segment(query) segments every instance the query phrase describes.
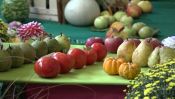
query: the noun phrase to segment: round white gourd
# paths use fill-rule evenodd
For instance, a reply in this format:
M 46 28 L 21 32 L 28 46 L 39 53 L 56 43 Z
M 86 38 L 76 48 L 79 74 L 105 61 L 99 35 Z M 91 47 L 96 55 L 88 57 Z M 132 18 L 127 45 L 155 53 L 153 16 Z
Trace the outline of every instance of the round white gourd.
M 64 11 L 65 18 L 70 24 L 75 25 L 81 26 L 92 25 L 96 17 L 98 17 L 100 14 L 100 10 L 99 6 L 95 0 L 70 0 L 67 4 Z

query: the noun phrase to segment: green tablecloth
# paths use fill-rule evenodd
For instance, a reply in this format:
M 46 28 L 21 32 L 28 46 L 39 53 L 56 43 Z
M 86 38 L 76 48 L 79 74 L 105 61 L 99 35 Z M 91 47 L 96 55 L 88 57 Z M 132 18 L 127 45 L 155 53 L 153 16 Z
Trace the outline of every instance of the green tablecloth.
M 36 75 L 33 69 L 33 66 L 35 65 L 31 64 L 23 65 L 22 67 L 14 69 L 12 69 L 6 72 L 0 72 L 0 81 L 13 81 L 18 82 L 35 83 L 41 83 L 58 84 L 93 84 L 116 85 L 124 85 L 129 84 L 129 80 L 127 80 L 117 75 L 109 75 L 103 71 L 102 64 L 102 62 L 96 62 L 94 65 L 88 66 L 82 69 L 77 70 L 73 69 L 70 73 L 66 74 L 62 74 L 55 78 L 45 79 L 47 78 L 42 78 Z M 84 46 L 76 45 L 72 45 L 72 47 L 81 48 Z M 148 68 L 142 68 L 142 72 L 146 72 Z M 117 54 L 108 54 L 108 58 L 110 56 L 114 56 Z

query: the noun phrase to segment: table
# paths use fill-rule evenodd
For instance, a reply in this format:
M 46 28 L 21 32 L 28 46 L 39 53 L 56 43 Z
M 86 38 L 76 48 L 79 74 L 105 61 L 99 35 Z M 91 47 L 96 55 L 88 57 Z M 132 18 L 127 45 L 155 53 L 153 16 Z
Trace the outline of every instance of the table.
M 19 82 L 29 84 L 31 85 L 26 87 L 26 91 L 30 89 L 30 91 L 26 93 L 28 98 L 29 97 L 36 91 L 36 93 L 41 91 L 41 89 L 46 89 L 50 88 L 52 94 L 54 95 L 57 93 L 62 93 L 64 94 L 59 94 L 63 97 L 65 92 L 62 92 L 70 89 L 70 93 L 74 92 L 73 96 L 77 97 L 83 97 L 80 95 L 76 93 L 83 92 L 87 94 L 86 96 L 92 95 L 94 98 L 94 93 L 98 94 L 97 95 L 96 97 L 100 97 L 101 99 L 105 99 L 105 96 L 101 97 L 102 93 L 106 92 L 107 91 L 110 97 L 113 97 L 112 93 L 114 94 L 116 90 L 116 95 L 119 94 L 118 97 L 124 97 L 124 95 L 123 90 L 127 87 L 125 86 L 117 86 L 120 85 L 127 85 L 129 84 L 129 80 L 123 78 L 117 75 L 109 75 L 103 71 L 102 64 L 102 62 L 96 62 L 94 65 L 88 66 L 82 69 L 73 69 L 70 73 L 66 74 L 62 74 L 55 78 L 51 78 L 47 79 L 46 78 L 42 78 L 35 74 L 33 68 L 34 64 L 28 64 L 24 65 L 19 68 L 10 69 L 9 71 L 0 73 L 0 81 L 8 81 L 12 82 L 19 83 Z M 83 48 L 83 45 L 73 45 L 70 47 L 75 48 Z M 109 53 L 107 57 L 114 57 L 117 55 Z M 142 68 L 142 72 L 147 72 L 148 68 Z M 48 91 L 48 90 L 41 92 L 41 96 L 42 95 Z M 48 99 L 56 99 L 55 96 L 50 95 L 53 97 Z M 114 90 L 110 91 L 112 87 Z M 86 92 L 90 92 L 91 93 L 86 93 Z M 39 84 L 39 86 L 37 85 L 35 84 Z M 65 99 L 67 98 L 63 98 L 61 99 Z M 35 90 L 32 89 L 35 88 Z M 3 44 L 6 45 L 8 44 Z M 61 92 L 60 90 L 61 87 Z M 85 98 L 80 98 L 83 99 Z

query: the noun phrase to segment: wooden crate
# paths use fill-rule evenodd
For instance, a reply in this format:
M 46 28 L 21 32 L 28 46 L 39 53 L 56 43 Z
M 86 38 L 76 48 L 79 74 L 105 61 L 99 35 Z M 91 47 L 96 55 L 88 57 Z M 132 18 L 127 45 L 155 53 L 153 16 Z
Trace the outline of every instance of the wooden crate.
M 29 0 L 30 6 L 30 18 L 37 18 L 46 20 L 57 21 L 57 22 L 61 20 L 62 21 L 64 21 L 64 8 L 65 6 L 69 0 Z M 60 4 L 61 2 L 61 6 Z

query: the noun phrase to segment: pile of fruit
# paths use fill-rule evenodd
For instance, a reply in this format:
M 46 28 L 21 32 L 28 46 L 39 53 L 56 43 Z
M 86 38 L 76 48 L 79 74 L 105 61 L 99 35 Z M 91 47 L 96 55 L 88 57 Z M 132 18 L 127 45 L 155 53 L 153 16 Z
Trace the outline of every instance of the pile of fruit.
M 133 38 L 137 37 L 141 38 L 145 38 L 154 36 L 156 32 L 154 28 L 149 26 L 142 22 L 134 23 L 134 19 L 140 17 L 142 13 L 148 13 L 152 12 L 152 5 L 150 1 L 140 0 L 132 0 L 127 4 L 126 9 L 127 10 L 120 10 L 116 12 L 113 14 L 109 11 L 102 11 L 100 16 L 95 19 L 94 22 L 94 27 L 98 29 L 104 29 L 109 27 L 109 29 L 106 34 L 106 36 L 118 36 L 123 38 L 124 39 L 129 38 Z
M 73 69 L 82 69 L 86 66 L 89 66 L 93 64 L 97 61 L 99 62 L 103 60 L 106 56 L 107 55 L 107 51 L 104 45 L 100 43 L 94 43 L 91 45 L 91 49 L 90 47 L 88 47 L 84 49 L 75 48 L 71 48 L 67 53 L 57 52 L 52 53 L 48 55 L 42 57 L 35 62 L 34 69 L 37 74 L 42 77 L 48 77 L 46 78 L 54 77 L 58 76 L 60 74 L 64 74 L 68 73 Z
M 155 38 L 137 39 L 127 39 L 125 40 L 120 37 L 113 36 L 115 37 L 109 37 L 104 40 L 102 38 L 98 37 L 92 37 L 88 38 L 86 42 L 86 46 L 90 45 L 94 43 L 99 43 L 104 44 L 108 52 L 111 53 L 116 54 L 116 57 L 108 57 L 104 60 L 103 64 L 103 68 L 105 72 L 111 75 L 112 74 L 116 74 L 123 75 L 121 74 L 120 74 L 120 70 L 122 71 L 122 70 L 126 72 L 127 70 L 123 70 L 124 67 L 121 67 L 122 69 L 119 68 L 123 65 L 121 64 L 126 64 L 123 66 L 129 66 L 134 70 L 132 71 L 136 70 L 135 73 L 137 74 L 134 74 L 128 70 L 128 74 L 129 73 L 135 75 L 130 77 L 126 77 L 124 78 L 131 79 L 132 79 L 138 75 L 139 73 L 140 68 L 143 67 L 147 66 L 151 67 L 157 64 L 161 64 L 168 61 L 170 59 L 171 59 L 175 58 L 174 53 L 175 55 L 175 51 L 174 49 L 163 45 L 159 40 Z
M 5 46 L 4 47 L 2 43 L 1 46 L 0 55 L 1 59 L 0 66 L 0 71 L 6 71 L 10 69 L 11 67 L 14 68 L 19 67 L 26 63 L 31 63 L 35 61 L 35 59 L 37 59 L 47 54 L 54 52 L 65 52 L 65 53 L 69 50 L 70 46 L 70 42 L 68 38 L 68 37 L 63 34 L 61 34 L 54 38 L 47 37 L 43 40 L 36 40 L 31 43 L 27 42 L 12 43 L 8 45 Z

